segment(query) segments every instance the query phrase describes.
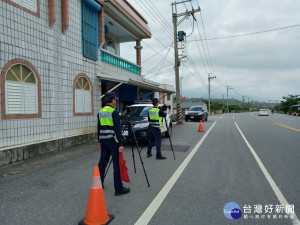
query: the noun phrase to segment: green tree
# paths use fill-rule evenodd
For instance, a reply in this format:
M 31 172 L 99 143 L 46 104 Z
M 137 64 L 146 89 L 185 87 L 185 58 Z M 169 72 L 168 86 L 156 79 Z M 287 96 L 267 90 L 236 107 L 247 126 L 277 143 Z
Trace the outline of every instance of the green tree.
M 296 105 L 299 100 L 300 102 L 300 97 L 299 97 L 300 95 L 289 95 L 287 96 L 283 96 L 282 99 L 281 104 L 276 106 L 275 109 L 275 110 L 280 111 L 284 111 L 284 113 L 290 112 L 291 114 L 291 106 Z

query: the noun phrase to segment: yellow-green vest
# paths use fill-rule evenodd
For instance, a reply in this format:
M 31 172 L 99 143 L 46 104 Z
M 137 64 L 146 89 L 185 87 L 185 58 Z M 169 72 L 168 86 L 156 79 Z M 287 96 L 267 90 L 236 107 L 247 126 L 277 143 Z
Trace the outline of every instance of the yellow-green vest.
M 158 129 L 163 129 L 162 117 L 159 116 L 159 113 L 160 109 L 156 108 L 151 108 L 153 109 L 149 110 L 149 117 L 150 119 L 149 124 L 153 127 L 160 128 Z
M 99 139 L 101 140 L 102 139 L 115 138 L 115 139 L 118 144 L 118 141 L 116 137 L 112 115 L 112 114 L 115 110 L 114 108 L 109 106 L 104 106 L 99 112 L 99 116 L 100 124 L 101 126 Z

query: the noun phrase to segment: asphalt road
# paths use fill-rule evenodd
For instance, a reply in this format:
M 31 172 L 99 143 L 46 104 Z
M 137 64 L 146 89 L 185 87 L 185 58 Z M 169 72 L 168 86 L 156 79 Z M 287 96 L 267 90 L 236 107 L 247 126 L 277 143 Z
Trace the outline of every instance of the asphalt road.
M 107 211 L 116 217 L 110 224 L 152 224 L 208 224 L 300 224 L 294 214 L 276 213 L 274 209 L 284 203 L 294 206 L 295 213 L 300 217 L 300 118 L 275 114 L 268 117 L 260 117 L 255 113 L 242 113 L 211 116 L 208 121 L 203 123 L 205 132 L 197 132 L 199 122 L 186 122 L 173 128 L 172 142 L 175 148 L 176 161 L 170 151 L 162 151 L 167 156 L 167 160 L 159 161 L 154 158 L 147 158 L 145 148 L 141 154 L 150 184 L 150 189 L 147 185 L 138 155 L 135 149 L 135 160 L 138 172 L 134 174 L 131 147 L 126 147 L 124 156 L 127 161 L 131 183 L 124 185 L 131 188 L 131 194 L 118 197 L 114 196 L 112 173 L 110 168 L 104 184 L 104 189 Z M 94 165 L 97 165 L 100 153 L 95 144 L 77 146 L 65 151 L 50 154 L 0 168 L 0 224 L 28 225 L 37 224 L 76 224 L 85 216 Z M 230 202 L 238 203 L 242 213 L 241 219 L 236 220 L 227 219 L 223 213 L 225 205 Z M 257 205 L 262 205 L 262 213 L 253 212 Z M 265 205 L 273 205 L 271 212 L 265 213 Z M 170 141 L 164 137 L 163 146 L 168 147 Z

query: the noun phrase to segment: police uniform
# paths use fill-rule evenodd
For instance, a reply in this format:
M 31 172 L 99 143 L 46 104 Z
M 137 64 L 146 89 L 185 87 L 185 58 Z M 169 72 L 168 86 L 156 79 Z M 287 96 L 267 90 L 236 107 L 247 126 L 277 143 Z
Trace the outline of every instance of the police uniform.
M 101 143 L 101 155 L 98 166 L 99 166 L 100 175 L 102 183 L 104 182 L 104 176 L 105 170 L 109 161 L 110 155 L 112 156 L 113 166 L 114 187 L 116 191 L 115 194 L 125 194 L 123 189 L 127 189 L 126 193 L 130 192 L 128 188 L 124 188 L 121 179 L 120 175 L 119 158 L 119 147 L 123 145 L 123 138 L 121 133 L 121 129 L 119 112 L 113 107 L 109 105 L 107 105 L 101 109 L 98 114 L 98 131 L 99 143 Z M 116 98 L 113 92 L 108 92 L 104 97 L 111 97 Z
M 156 141 L 156 159 L 166 159 L 166 157 L 162 156 L 161 151 L 161 129 L 163 129 L 163 118 L 161 117 L 166 117 L 166 115 L 163 111 L 159 109 L 154 107 L 155 108 L 150 109 L 148 114 L 149 128 L 149 139 L 147 155 L 149 157 L 153 156 L 152 155 L 151 153 L 152 147 L 155 141 Z M 158 103 L 160 101 L 156 98 L 152 101 L 154 105 Z

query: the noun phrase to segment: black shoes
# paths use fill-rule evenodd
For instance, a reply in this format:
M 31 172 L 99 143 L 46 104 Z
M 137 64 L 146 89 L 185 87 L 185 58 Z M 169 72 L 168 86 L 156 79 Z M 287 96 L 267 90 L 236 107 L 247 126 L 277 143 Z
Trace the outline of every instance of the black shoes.
M 156 156 L 157 161 L 158 160 L 162 160 L 166 159 L 166 157 L 161 155 L 162 156 Z M 151 152 L 149 155 L 147 152 L 147 156 L 148 158 L 152 157 L 152 156 Z
M 166 159 L 166 157 L 161 155 L 162 156 L 157 156 L 156 159 L 158 160 L 162 160 Z
M 120 196 L 126 194 L 130 192 L 130 188 L 127 188 L 123 187 L 123 188 L 119 190 L 115 190 L 115 196 Z

